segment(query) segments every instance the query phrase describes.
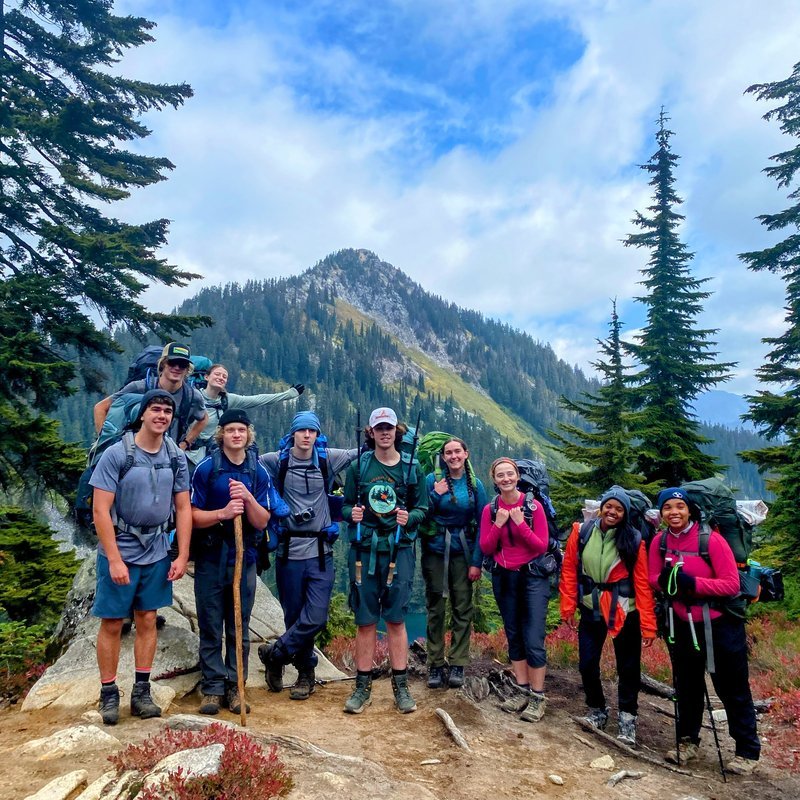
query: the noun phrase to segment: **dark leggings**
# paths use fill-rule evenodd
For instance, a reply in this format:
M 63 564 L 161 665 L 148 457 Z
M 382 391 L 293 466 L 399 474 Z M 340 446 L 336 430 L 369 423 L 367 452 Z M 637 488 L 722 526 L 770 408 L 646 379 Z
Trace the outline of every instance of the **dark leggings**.
M 615 653 L 618 678 L 618 709 L 636 716 L 638 709 L 638 696 L 640 684 L 641 662 L 641 641 L 640 616 L 638 610 L 627 614 L 622 630 L 612 640 Z M 600 663 L 603 646 L 608 634 L 607 626 L 605 620 L 593 620 L 593 611 L 582 608 L 578 630 L 579 650 L 579 666 L 587 703 L 590 708 L 605 708 L 606 704 L 600 676 Z
M 526 661 L 531 668 L 540 668 L 546 666 L 546 657 L 544 644 L 547 608 L 550 595 L 550 578 L 531 575 L 527 570 L 511 571 L 495 565 L 492 574 L 492 583 L 494 595 L 503 620 L 508 644 L 509 657 L 511 661 Z

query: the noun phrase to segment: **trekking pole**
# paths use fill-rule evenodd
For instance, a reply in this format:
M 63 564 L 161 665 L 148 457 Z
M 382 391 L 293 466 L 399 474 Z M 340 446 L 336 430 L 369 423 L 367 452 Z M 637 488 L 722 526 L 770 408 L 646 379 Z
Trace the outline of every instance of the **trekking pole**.
M 709 713 L 710 722 L 718 755 L 720 770 L 724 782 L 727 782 L 727 778 L 720 746 L 716 724 L 714 717 L 707 685 L 704 673 L 703 678 L 703 685 L 708 713 Z
M 391 547 L 391 553 L 390 562 L 387 575 L 386 586 L 388 588 L 392 585 L 396 563 L 396 556 L 402 531 L 402 526 L 398 523 L 395 533 L 394 541 Z M 415 454 L 419 437 L 419 433 L 421 418 L 421 410 L 418 414 L 406 476 L 405 486 L 406 494 L 410 479 Z M 405 498 L 398 504 L 398 508 L 405 508 L 404 503 Z
M 240 721 L 242 726 L 246 728 L 246 711 L 245 688 L 243 660 L 243 637 L 241 607 L 241 582 L 243 567 L 243 540 L 242 519 L 241 515 L 237 515 L 234 519 L 235 553 L 235 560 L 233 584 L 234 617 L 235 623 L 235 642 L 237 658 L 237 683 L 240 705 Z
M 675 642 L 674 613 L 673 605 L 670 599 L 670 589 L 672 586 L 672 580 L 678 568 L 679 567 L 675 566 L 669 579 L 667 588 L 665 592 L 665 600 L 667 604 L 667 619 L 668 623 L 667 642 L 667 647 L 671 662 L 674 714 L 675 726 L 676 764 L 680 767 L 680 719 L 677 688 L 676 669 L 676 659 L 673 650 Z M 665 558 L 665 564 L 672 564 L 672 558 Z
M 356 436 L 357 452 L 357 472 L 356 495 L 356 505 L 360 505 L 360 485 L 361 473 L 360 469 L 361 459 L 361 437 L 362 431 L 360 417 L 360 410 L 357 410 Z M 360 545 L 361 543 L 361 521 L 356 524 L 356 550 L 355 573 L 355 581 L 357 586 L 360 586 L 362 582 L 362 565 Z

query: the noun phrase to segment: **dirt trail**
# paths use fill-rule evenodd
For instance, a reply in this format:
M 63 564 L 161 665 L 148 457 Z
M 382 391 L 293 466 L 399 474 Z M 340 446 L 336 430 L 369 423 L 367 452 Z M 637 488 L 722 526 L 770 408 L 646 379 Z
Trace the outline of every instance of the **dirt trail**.
M 411 686 L 419 711 L 403 716 L 393 709 L 389 680 L 375 681 L 372 705 L 360 716 L 343 715 L 341 707 L 353 684 L 347 683 L 322 686 L 308 702 L 290 701 L 287 691 L 279 695 L 269 694 L 262 685 L 247 695 L 253 709 L 248 721 L 248 731 L 297 736 L 331 752 L 364 757 L 382 765 L 390 777 L 424 786 L 436 797 L 457 800 L 545 797 L 573 799 L 607 797 L 676 800 L 689 797 L 722 800 L 739 800 L 744 793 L 770 800 L 795 800 L 800 794 L 800 779 L 770 768 L 765 761 L 754 779 L 730 778 L 726 785 L 720 778 L 711 732 L 704 732 L 701 762 L 693 768 L 699 778 L 681 776 L 631 758 L 580 730 L 569 718 L 583 709 L 578 675 L 557 672 L 548 677 L 549 709 L 544 721 L 532 726 L 500 711 L 493 697 L 477 707 L 454 691 L 429 691 L 420 680 Z M 91 780 L 109 768 L 104 756 L 88 753 L 73 758 L 39 762 L 13 752 L 20 744 L 80 722 L 79 715 L 72 717 L 45 712 L 22 714 L 13 708 L 0 712 L 0 755 L 3 764 L 0 798 L 22 798 L 70 769 L 87 768 Z M 668 704 L 641 695 L 640 740 L 644 752 L 659 758 L 673 736 L 670 719 L 654 712 L 649 703 Z M 160 728 L 159 720 L 133 721 L 125 714 L 117 727 L 107 730 L 125 742 L 137 742 Z M 642 780 L 624 780 L 612 789 L 605 785 L 611 773 L 591 769 L 588 762 L 608 752 L 614 759 L 617 769 L 644 771 Z M 445 708 L 465 735 L 474 752 L 460 751 L 452 742 L 433 709 Z M 197 699 L 193 695 L 171 706 L 170 713 L 196 713 Z M 304 766 L 302 760 L 291 759 L 299 795 L 302 796 Z M 722 731 L 725 759 L 733 755 L 727 733 Z M 547 776 L 554 773 L 564 778 L 564 786 L 552 785 Z M 441 759 L 441 764 L 421 765 L 423 759 Z M 220 719 L 239 720 L 223 711 Z M 318 771 L 319 765 L 306 767 Z

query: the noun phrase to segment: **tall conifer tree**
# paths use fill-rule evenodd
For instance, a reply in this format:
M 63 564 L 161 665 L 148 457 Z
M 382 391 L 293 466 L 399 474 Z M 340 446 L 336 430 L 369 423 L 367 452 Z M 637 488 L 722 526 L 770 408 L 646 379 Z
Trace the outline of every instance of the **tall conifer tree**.
M 128 197 L 130 189 L 160 182 L 174 166 L 165 158 L 148 156 L 124 146 L 150 134 L 139 118 L 145 112 L 180 106 L 192 93 L 188 85 L 153 84 L 120 76 L 115 66 L 127 49 L 152 41 L 153 23 L 141 18 L 114 16 L 111 0 L 0 0 L 0 486 L 23 477 L 25 484 L 40 477 L 57 484 L 61 472 L 53 462 L 63 458 L 75 465 L 74 455 L 59 444 L 56 427 L 37 412 L 52 410 L 68 389 L 84 356 L 105 355 L 117 349 L 109 334 L 93 323 L 98 315 L 107 326 L 123 325 L 137 335 L 183 333 L 204 320 L 152 313 L 140 303 L 141 293 L 152 283 L 181 287 L 195 276 L 167 263 L 156 251 L 166 242 L 167 219 L 132 225 L 102 213 L 106 204 Z M 97 371 L 81 368 L 85 384 L 97 383 Z
M 698 431 L 699 425 L 692 411 L 693 400 L 702 392 L 729 378 L 730 363 L 717 363 L 711 337 L 717 330 L 696 328 L 696 320 L 709 293 L 701 289 L 708 279 L 694 278 L 689 268 L 693 255 L 679 238 L 679 228 L 684 217 L 675 210 L 683 201 L 676 195 L 674 172 L 678 158 L 670 149 L 670 138 L 673 134 L 666 126 L 668 119 L 662 108 L 656 134 L 658 150 L 641 168 L 650 174 L 654 195 L 647 214 L 636 211 L 633 222 L 640 232 L 630 234 L 624 241 L 625 246 L 649 249 L 651 257 L 642 272 L 647 295 L 635 298 L 647 307 L 647 323 L 635 343 L 624 343 L 623 348 L 638 361 L 638 371 L 629 377 L 638 411 L 633 432 L 637 440 L 637 463 L 646 481 L 663 485 L 674 485 L 683 481 L 707 477 L 721 468 L 699 448 L 707 440 Z
M 775 447 L 743 453 L 745 458 L 776 474 L 777 478 L 767 484 L 777 493 L 764 529 L 769 532 L 787 571 L 797 572 L 800 568 L 797 555 L 800 544 L 800 531 L 797 524 L 797 503 L 800 496 L 800 185 L 796 181 L 800 163 L 800 143 L 792 148 L 771 156 L 772 165 L 765 168 L 763 172 L 775 179 L 780 189 L 795 187 L 787 194 L 791 204 L 785 210 L 757 217 L 767 230 L 787 232 L 783 240 L 762 250 L 743 253 L 740 257 L 752 271 L 769 271 L 783 279 L 786 285 L 786 329 L 782 335 L 763 339 L 771 348 L 767 362 L 756 371 L 759 381 L 783 388 L 780 393 L 764 389 L 749 397 L 750 411 L 746 416 L 771 440 L 782 440 Z M 786 80 L 750 86 L 746 91 L 759 99 L 779 103 L 764 115 L 764 119 L 777 121 L 782 132 L 800 139 L 800 61 L 794 67 L 791 75 Z
M 579 401 L 561 397 L 562 407 L 581 416 L 592 428 L 587 431 L 573 424 L 559 423 L 559 433 L 551 432 L 551 436 L 560 444 L 555 448 L 572 462 L 586 466 L 586 471 L 563 471 L 554 473 L 559 483 L 554 492 L 554 498 L 564 504 L 572 504 L 584 498 L 596 498 L 613 484 L 647 491 L 655 488 L 646 485 L 636 467 L 636 456 L 631 441 L 631 389 L 626 385 L 620 334 L 623 323 L 619 319 L 614 301 L 607 340 L 597 340 L 600 351 L 600 359 L 592 364 L 602 377 L 603 385 L 594 395 L 586 394 Z

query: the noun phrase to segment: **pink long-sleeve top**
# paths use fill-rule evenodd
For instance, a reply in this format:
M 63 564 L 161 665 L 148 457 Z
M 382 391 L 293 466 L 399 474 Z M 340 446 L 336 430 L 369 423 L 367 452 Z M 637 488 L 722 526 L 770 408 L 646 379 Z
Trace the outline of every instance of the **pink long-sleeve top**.
M 509 570 L 516 571 L 526 564 L 544 553 L 548 545 L 548 528 L 545 513 L 540 503 L 533 501 L 532 514 L 533 529 L 525 522 L 518 524 L 509 519 L 505 525 L 499 527 L 491 521 L 491 503 L 484 507 L 481 518 L 480 533 L 480 546 L 483 553 L 492 556 L 497 564 Z M 498 496 L 498 509 L 510 509 L 523 506 L 524 496 L 521 492 L 516 503 L 509 505 Z
M 684 561 L 683 572 L 696 578 L 696 595 L 698 603 L 719 598 L 732 597 L 739 592 L 739 576 L 734 556 L 730 547 L 721 534 L 712 530 L 709 538 L 708 553 L 710 564 L 699 554 L 699 524 L 694 522 L 688 530 L 675 534 L 668 530 L 654 537 L 650 545 L 648 557 L 648 567 L 649 583 L 653 589 L 659 591 L 658 579 L 666 559 L 661 554 L 661 539 L 666 536 L 667 558 L 678 559 Z M 677 598 L 673 604 L 676 613 L 681 620 L 688 621 L 688 606 Z M 695 622 L 701 618 L 701 611 L 696 608 L 692 613 L 692 618 Z M 710 615 L 713 620 L 721 615 L 720 611 L 711 608 Z

